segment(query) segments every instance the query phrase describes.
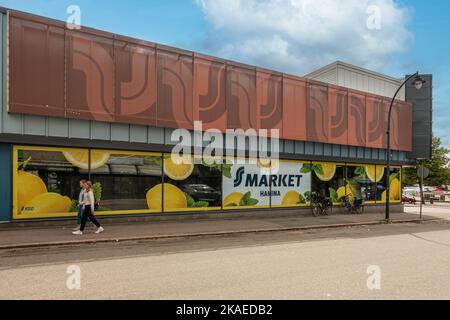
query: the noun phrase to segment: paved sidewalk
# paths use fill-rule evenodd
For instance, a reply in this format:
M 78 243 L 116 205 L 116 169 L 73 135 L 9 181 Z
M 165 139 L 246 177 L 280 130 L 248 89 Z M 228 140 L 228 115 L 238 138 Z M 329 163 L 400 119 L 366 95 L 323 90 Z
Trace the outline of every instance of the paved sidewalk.
M 384 223 L 384 216 L 380 213 L 367 213 L 360 215 L 336 214 L 329 216 L 315 217 L 303 214 L 279 217 L 273 216 L 267 217 L 263 216 L 251 217 L 234 217 L 230 214 L 217 218 L 194 220 L 155 221 L 104 224 L 105 232 L 95 236 L 93 225 L 87 225 L 84 236 L 75 236 L 71 234 L 72 230 L 69 226 L 59 226 L 36 228 L 28 228 L 0 229 L 0 250 L 20 248 L 71 245 L 76 245 L 103 242 L 113 242 L 180 237 L 187 237 L 262 232 L 268 232 L 309 229 L 340 227 L 356 225 L 366 225 Z M 403 222 L 419 222 L 417 214 L 399 213 L 393 213 L 391 217 L 394 223 Z M 423 220 L 432 220 L 437 218 L 425 216 Z

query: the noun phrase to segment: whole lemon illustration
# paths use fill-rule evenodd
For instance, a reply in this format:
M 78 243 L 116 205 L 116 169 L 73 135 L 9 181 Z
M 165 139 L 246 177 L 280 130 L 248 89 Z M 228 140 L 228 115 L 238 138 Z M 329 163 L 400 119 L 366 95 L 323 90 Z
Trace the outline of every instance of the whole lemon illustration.
M 322 181 L 330 181 L 334 176 L 336 172 L 336 166 L 335 164 L 327 163 L 322 163 L 324 164 L 320 164 L 322 168 L 323 174 L 320 174 L 316 172 L 317 177 Z
M 384 170 L 381 167 L 373 165 L 368 165 L 366 166 L 365 167 L 365 171 L 368 178 L 373 182 L 378 182 L 382 179 L 384 174 Z
M 38 195 L 42 194 L 47 193 L 47 188 L 41 178 L 28 172 L 19 169 L 17 177 L 17 199 L 18 211 L 20 212 L 25 205 Z
M 44 193 L 35 197 L 29 202 L 25 205 L 20 214 L 34 215 L 41 214 L 62 213 L 69 212 L 71 205 L 71 199 L 65 196 L 55 193 Z
M 230 194 L 226 197 L 225 198 L 223 204 L 225 207 L 230 206 L 239 206 L 240 204 L 240 202 L 244 195 L 243 194 L 238 192 L 235 192 Z
M 300 201 L 300 195 L 298 192 L 294 191 L 288 191 L 283 198 L 282 203 L 282 205 L 294 205 L 299 203 Z
M 181 181 L 187 179 L 192 173 L 194 169 L 194 165 L 192 157 L 180 157 L 181 163 L 175 163 L 170 155 L 164 158 L 164 173 L 171 179 L 177 181 Z
M 396 178 L 392 180 L 390 184 L 390 195 L 393 200 L 400 200 L 400 183 L 399 179 Z
M 186 196 L 182 190 L 175 186 L 166 182 L 164 185 L 164 209 L 178 209 L 187 208 L 187 200 Z M 149 209 L 156 210 L 162 210 L 162 192 L 163 188 L 162 184 L 158 184 L 149 190 L 146 195 L 147 203 Z
M 390 186 L 390 200 L 392 200 L 396 201 L 400 200 L 400 182 L 398 178 L 395 178 L 391 181 Z M 381 201 L 385 202 L 386 200 L 386 190 L 382 193 L 381 197 Z
M 346 189 L 346 194 L 348 197 L 350 202 L 353 202 L 355 197 L 355 195 L 350 184 L 347 184 Z

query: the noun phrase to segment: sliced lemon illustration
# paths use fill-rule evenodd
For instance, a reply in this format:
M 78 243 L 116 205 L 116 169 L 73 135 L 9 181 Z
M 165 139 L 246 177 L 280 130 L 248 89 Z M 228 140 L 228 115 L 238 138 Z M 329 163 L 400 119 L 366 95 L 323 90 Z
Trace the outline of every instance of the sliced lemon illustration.
M 68 161 L 75 166 L 82 169 L 89 170 L 89 150 L 77 149 L 79 150 L 64 151 L 63 154 L 67 161 Z M 95 169 L 99 168 L 105 164 L 106 164 L 110 157 L 110 154 L 102 151 L 96 150 L 91 150 L 91 164 L 90 168 Z
M 288 191 L 283 198 L 282 203 L 282 205 L 294 205 L 299 203 L 300 201 L 300 195 L 298 192 L 294 191 Z
M 194 163 L 192 157 L 180 157 L 180 163 L 175 163 L 171 156 L 169 156 L 164 158 L 164 172 L 169 178 L 173 180 L 178 181 L 186 180 L 192 173 L 194 169 Z
M 336 172 L 336 166 L 335 164 L 327 163 L 323 163 L 322 165 L 321 163 L 323 174 L 321 174 L 316 171 L 316 174 L 318 178 L 322 181 L 330 181 L 334 176 Z
M 365 171 L 368 178 L 373 182 L 380 182 L 384 175 L 384 170 L 379 169 L 381 168 L 376 168 L 376 166 L 374 165 L 369 165 L 365 166 Z M 379 170 L 376 170 L 377 169 Z
M 242 199 L 244 195 L 243 194 L 238 192 L 235 192 L 230 194 L 226 197 L 225 197 L 223 205 L 225 206 L 225 207 L 234 205 L 235 206 L 239 206 Z
M 34 198 L 41 194 L 47 193 L 47 188 L 41 178 L 28 172 L 19 169 L 17 179 L 17 199 L 18 211 L 21 211 L 24 206 Z
M 274 160 L 259 158 L 257 161 L 257 165 L 262 171 L 266 171 L 268 172 L 278 170 L 280 165 L 279 160 Z
M 341 198 L 345 197 L 346 193 L 346 189 L 345 186 L 342 186 L 338 188 L 336 192 L 337 192 L 338 199 L 343 199 Z
M 69 212 L 71 205 L 71 199 L 65 196 L 62 196 L 56 193 L 44 193 L 35 197 L 29 202 L 24 206 L 21 212 L 23 214 L 28 214 L 32 215 L 43 214 L 62 213 Z
M 164 185 L 164 209 L 178 209 L 187 208 L 187 200 L 186 196 L 182 190 L 175 186 L 166 182 Z M 154 210 L 162 210 L 162 194 L 163 186 L 162 184 L 158 184 L 147 192 L 146 196 L 148 208 Z

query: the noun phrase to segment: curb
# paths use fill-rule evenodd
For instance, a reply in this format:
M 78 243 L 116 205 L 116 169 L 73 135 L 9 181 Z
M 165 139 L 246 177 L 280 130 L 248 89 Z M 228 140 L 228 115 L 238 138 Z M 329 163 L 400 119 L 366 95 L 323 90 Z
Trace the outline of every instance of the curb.
M 171 239 L 196 238 L 211 236 L 222 236 L 246 234 L 282 232 L 308 230 L 339 228 L 388 224 L 384 219 L 379 221 L 372 221 L 352 223 L 347 223 L 323 225 L 315 225 L 294 227 L 280 228 L 257 229 L 253 229 L 233 231 L 220 231 L 214 232 L 192 233 L 180 234 L 143 236 L 133 237 L 111 238 L 68 241 L 47 242 L 39 243 L 26 243 L 14 245 L 0 245 L 0 250 L 28 249 L 33 248 L 63 247 L 102 243 L 114 243 L 149 240 Z M 429 219 L 425 220 L 417 219 L 410 219 L 408 220 L 394 220 L 390 222 L 391 224 L 410 223 L 415 223 L 439 221 L 441 219 Z

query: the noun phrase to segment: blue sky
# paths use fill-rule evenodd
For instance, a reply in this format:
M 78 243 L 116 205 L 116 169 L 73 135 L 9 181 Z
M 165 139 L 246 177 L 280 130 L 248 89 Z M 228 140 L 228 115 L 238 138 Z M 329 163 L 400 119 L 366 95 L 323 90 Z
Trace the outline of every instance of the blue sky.
M 67 20 L 66 8 L 73 3 L 81 8 L 81 21 L 84 25 L 112 32 L 197 51 L 300 75 L 338 59 L 397 77 L 417 71 L 434 74 L 434 133 L 443 139 L 445 145 L 450 148 L 450 116 L 448 99 L 450 95 L 450 60 L 448 56 L 450 49 L 450 1 L 434 0 L 425 1 L 413 0 L 351 0 L 343 1 L 323 0 L 322 7 L 317 7 L 318 0 L 196 0 L 130 0 L 126 1 L 50 0 L 0 0 L 0 5 L 7 7 L 62 20 Z M 365 8 L 373 4 L 381 8 L 381 30 L 369 32 L 361 27 L 366 18 Z M 261 53 L 261 47 L 267 49 Z

